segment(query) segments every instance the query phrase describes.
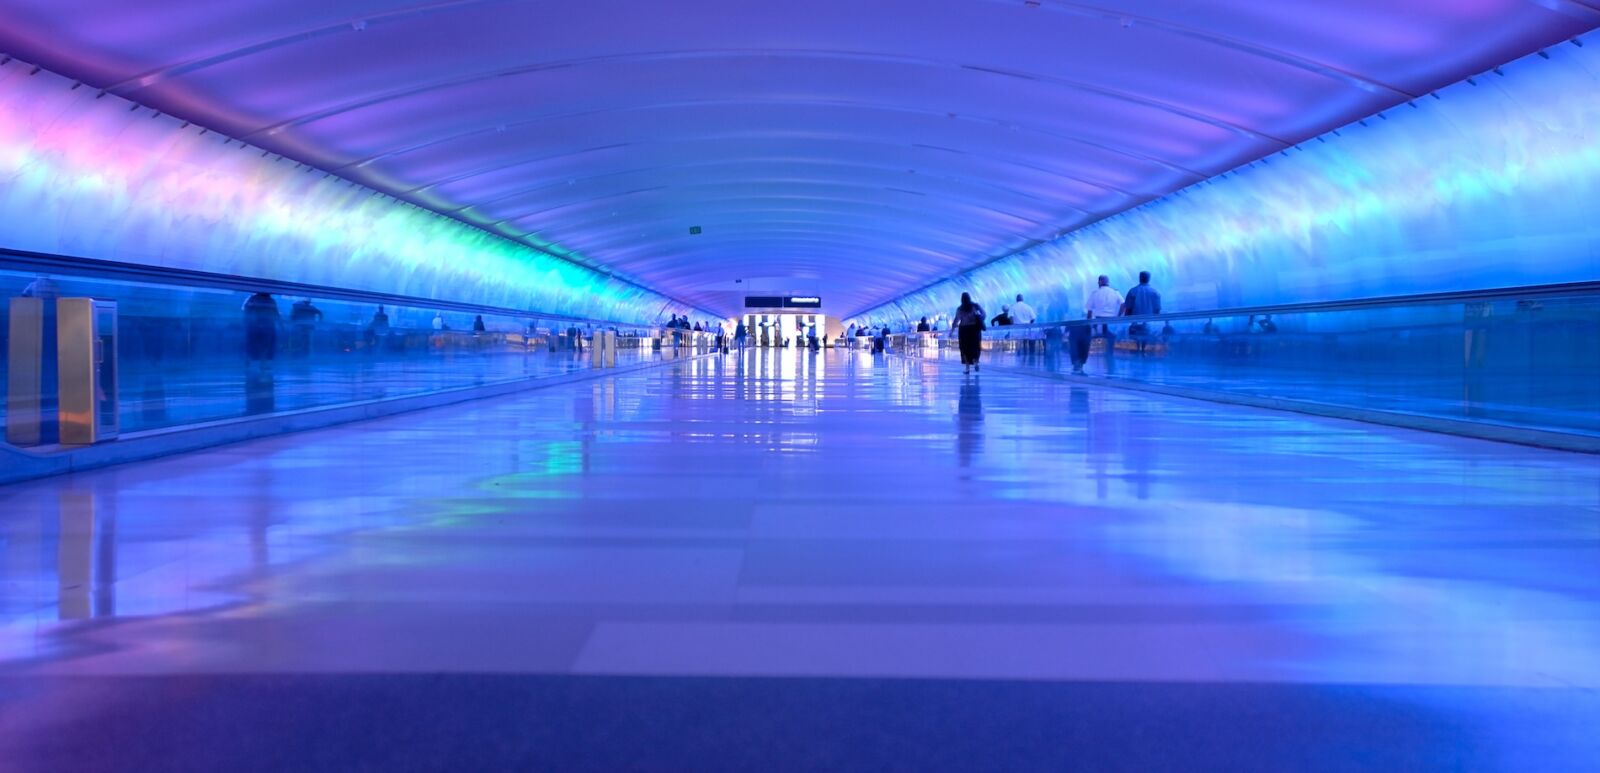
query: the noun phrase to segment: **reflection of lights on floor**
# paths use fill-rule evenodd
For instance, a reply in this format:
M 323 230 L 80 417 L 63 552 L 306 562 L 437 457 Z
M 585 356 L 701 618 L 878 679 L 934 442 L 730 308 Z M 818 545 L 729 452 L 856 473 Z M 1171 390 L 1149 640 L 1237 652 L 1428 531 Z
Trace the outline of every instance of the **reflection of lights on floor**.
M 36 594 L 33 608 L 0 605 L 0 651 L 14 669 L 76 674 L 206 670 L 233 673 L 382 670 L 390 675 L 492 667 L 496 674 L 558 673 L 1015 680 L 1042 684 L 1267 685 L 1364 690 L 1373 685 L 1537 688 L 1572 697 L 1563 714 L 1529 713 L 1521 702 L 1466 706 L 1458 691 L 1416 695 L 1426 711 L 1488 723 L 1510 743 L 1526 724 L 1594 720 L 1600 707 L 1575 688 L 1599 685 L 1600 571 L 1591 546 L 1600 475 L 1588 458 L 1008 375 L 963 378 L 959 368 L 850 367 L 840 352 L 829 368 L 826 397 L 788 401 L 731 398 L 751 385 L 731 366 L 689 379 L 672 366 L 585 383 L 45 481 L 1 493 L 0 537 L 7 551 L 0 582 Z M 56 620 L 57 566 L 27 556 L 51 556 L 57 490 L 90 490 L 115 517 L 118 565 L 111 614 L 88 625 Z M 359 663 L 310 643 L 373 629 L 404 631 L 404 636 L 367 636 Z

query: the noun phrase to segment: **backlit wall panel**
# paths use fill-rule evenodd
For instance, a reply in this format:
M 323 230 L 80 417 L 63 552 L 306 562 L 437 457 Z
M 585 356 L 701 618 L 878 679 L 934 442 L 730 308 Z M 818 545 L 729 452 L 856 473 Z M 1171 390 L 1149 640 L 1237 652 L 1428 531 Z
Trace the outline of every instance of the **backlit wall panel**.
M 622 322 L 647 322 L 688 309 L 650 291 L 374 193 L 367 189 L 199 130 L 111 96 L 98 98 L 95 91 L 14 61 L 0 68 L 0 246 L 30 251 L 319 284 Z
M 1260 161 L 855 316 L 892 322 L 951 313 L 962 291 L 969 291 L 993 313 L 1016 293 L 1025 293 L 1044 321 L 1081 317 L 1098 274 L 1108 274 L 1114 287 L 1126 291 L 1140 270 L 1151 270 L 1168 312 L 1600 279 L 1600 36 L 1590 35 L 1582 46 L 1567 43 L 1478 77 L 1365 120 Z

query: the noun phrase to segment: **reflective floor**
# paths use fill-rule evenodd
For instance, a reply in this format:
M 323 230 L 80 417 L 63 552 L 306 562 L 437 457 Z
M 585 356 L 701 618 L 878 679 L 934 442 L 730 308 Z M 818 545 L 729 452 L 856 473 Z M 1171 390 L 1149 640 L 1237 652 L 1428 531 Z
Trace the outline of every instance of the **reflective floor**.
M 120 374 L 118 399 L 120 432 L 127 433 L 228 419 L 555 376 L 590 368 L 588 355 L 567 351 L 527 350 L 518 352 L 457 353 L 443 352 L 379 358 L 348 356 L 302 359 L 282 358 L 266 366 L 247 364 L 241 359 L 205 362 L 177 361 L 141 364 Z M 624 366 L 676 356 L 674 351 L 658 352 L 634 348 L 618 351 L 617 363 Z M 0 424 L 5 421 L 5 407 L 0 400 Z
M 605 379 L 0 489 L 0 769 L 536 769 L 1401 769 L 1595 770 L 1600 764 L 1600 712 L 1600 465 L 1591 457 L 996 373 L 964 378 L 958 367 L 861 353 L 764 351 L 677 364 Z

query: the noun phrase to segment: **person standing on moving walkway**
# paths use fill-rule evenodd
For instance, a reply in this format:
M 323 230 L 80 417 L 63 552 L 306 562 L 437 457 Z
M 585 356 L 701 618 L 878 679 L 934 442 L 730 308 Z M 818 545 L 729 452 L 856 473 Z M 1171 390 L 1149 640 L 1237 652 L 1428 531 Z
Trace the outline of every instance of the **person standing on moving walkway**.
M 1109 286 L 1109 277 L 1101 274 L 1098 278 L 1098 286 L 1088 300 L 1088 310 L 1090 318 L 1099 319 L 1109 319 L 1120 315 L 1123 307 L 1124 300 L 1122 295 L 1117 291 Z M 1092 326 L 1098 334 L 1109 336 L 1110 332 L 1109 324 Z
M 1028 325 L 1033 324 L 1037 321 L 1035 312 L 1030 305 L 1025 302 L 1022 294 L 1015 295 L 1015 302 L 1010 308 L 1010 316 L 1014 324 L 1021 325 Z
M 985 328 L 985 313 L 981 306 L 971 300 L 969 293 L 964 292 L 952 323 L 957 332 L 960 354 L 965 374 L 979 368 L 979 359 L 981 354 L 982 332 Z
M 1149 271 L 1141 271 L 1139 275 L 1139 285 L 1129 290 L 1124 301 L 1124 313 L 1129 316 L 1160 315 L 1162 311 L 1160 294 L 1150 284 L 1151 275 Z M 1143 354 L 1149 339 L 1148 323 L 1139 322 L 1129 326 L 1129 334 L 1137 341 L 1139 353 Z

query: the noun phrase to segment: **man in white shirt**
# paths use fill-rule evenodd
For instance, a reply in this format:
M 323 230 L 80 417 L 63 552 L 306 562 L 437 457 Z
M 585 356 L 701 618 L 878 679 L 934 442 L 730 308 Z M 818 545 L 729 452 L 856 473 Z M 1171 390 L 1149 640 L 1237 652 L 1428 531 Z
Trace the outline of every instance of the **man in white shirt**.
M 1033 324 L 1036 320 L 1036 314 L 1032 307 L 1024 301 L 1022 294 L 1017 294 L 1015 304 L 1011 307 L 1010 312 L 1013 324 L 1022 325 Z
M 1109 286 L 1108 276 L 1102 274 L 1098 279 L 1098 287 L 1090 296 L 1087 305 L 1090 316 L 1096 319 L 1102 319 L 1120 316 L 1123 304 L 1123 296 L 1117 291 Z M 1099 325 L 1096 333 L 1102 335 L 1110 335 L 1109 325 Z

